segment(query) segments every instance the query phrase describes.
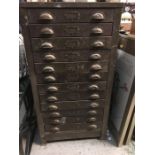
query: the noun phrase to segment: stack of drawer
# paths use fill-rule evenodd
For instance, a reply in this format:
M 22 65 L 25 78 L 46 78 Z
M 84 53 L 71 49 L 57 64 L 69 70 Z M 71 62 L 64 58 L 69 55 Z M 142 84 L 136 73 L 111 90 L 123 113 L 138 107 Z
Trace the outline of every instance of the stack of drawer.
M 91 137 L 100 137 L 104 125 L 104 115 L 106 118 L 104 108 L 107 103 L 105 103 L 109 71 L 109 67 L 112 45 L 112 38 L 114 15 L 113 9 L 101 9 L 91 8 L 87 9 L 81 8 L 68 8 L 70 9 L 62 8 L 49 8 L 29 7 L 26 12 L 27 22 L 27 27 L 31 44 L 31 53 L 29 53 L 33 61 L 33 70 L 31 68 L 34 79 L 33 85 L 36 89 L 39 103 L 37 103 L 37 107 L 39 107 L 38 114 L 42 123 L 41 130 L 43 131 L 42 138 L 48 141 L 54 140 L 69 139 Z

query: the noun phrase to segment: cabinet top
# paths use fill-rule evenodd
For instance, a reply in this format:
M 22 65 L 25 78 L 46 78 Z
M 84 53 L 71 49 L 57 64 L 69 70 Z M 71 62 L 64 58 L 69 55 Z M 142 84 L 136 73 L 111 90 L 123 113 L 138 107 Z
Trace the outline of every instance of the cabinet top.
M 106 8 L 104 7 L 109 8 L 118 8 L 123 7 L 123 3 L 105 2 L 73 2 L 75 3 L 71 2 L 73 3 L 69 2 L 51 2 L 53 3 L 48 2 L 44 3 L 45 2 L 27 2 L 25 3 L 20 3 L 20 7 L 23 8 Z

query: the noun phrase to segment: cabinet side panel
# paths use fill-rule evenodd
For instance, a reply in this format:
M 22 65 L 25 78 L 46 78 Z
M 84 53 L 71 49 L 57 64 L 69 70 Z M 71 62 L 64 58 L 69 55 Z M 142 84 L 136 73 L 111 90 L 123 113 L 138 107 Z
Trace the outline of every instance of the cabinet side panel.
M 24 42 L 26 51 L 26 53 L 28 64 L 29 73 L 32 87 L 32 90 L 34 102 L 34 106 L 37 116 L 37 122 L 38 126 L 39 134 L 41 141 L 41 143 L 46 143 L 45 139 L 44 138 L 44 126 L 42 117 L 40 111 L 39 104 L 38 91 L 36 83 L 36 77 L 35 77 L 33 61 L 32 51 L 30 39 L 30 35 L 28 27 L 27 14 L 27 10 L 25 9 L 20 8 L 20 24 L 22 28 L 22 33 L 24 38 Z
M 117 8 L 115 9 L 114 10 L 114 20 L 113 24 L 112 41 L 112 48 L 110 58 L 109 65 L 109 69 L 107 85 L 107 90 L 105 96 L 106 96 L 105 101 L 106 105 L 107 105 L 104 110 L 105 112 L 104 111 L 103 121 L 103 125 L 100 138 L 103 139 L 107 138 L 106 137 L 106 133 L 108 122 L 109 116 L 109 112 L 111 97 L 111 95 L 113 83 L 114 72 L 116 63 L 116 53 L 118 42 L 119 29 L 121 16 L 121 10 L 122 12 L 121 8 Z

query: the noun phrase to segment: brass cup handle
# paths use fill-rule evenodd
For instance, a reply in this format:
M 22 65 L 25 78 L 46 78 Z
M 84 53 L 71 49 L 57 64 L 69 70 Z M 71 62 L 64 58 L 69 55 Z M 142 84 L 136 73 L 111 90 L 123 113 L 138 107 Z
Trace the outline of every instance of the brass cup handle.
M 101 20 L 105 19 L 104 15 L 101 13 L 95 13 L 92 15 L 92 19 L 97 20 Z
M 99 104 L 95 102 L 92 102 L 90 105 L 91 108 L 95 108 L 99 107 Z
M 52 117 L 61 117 L 61 114 L 58 112 L 54 112 L 49 115 Z
M 44 12 L 45 13 L 41 13 L 39 19 L 41 20 L 45 20 L 49 21 L 53 20 L 53 17 L 50 13 Z
M 43 79 L 47 82 L 52 82 L 56 81 L 55 77 L 51 76 L 47 76 Z
M 93 115 L 97 115 L 97 111 L 95 110 L 90 110 L 89 112 L 88 110 L 88 115 L 95 116 Z
M 56 57 L 54 55 L 48 54 L 44 56 L 44 60 L 47 61 L 55 61 L 56 59 Z
M 55 72 L 55 69 L 51 66 L 45 66 L 42 70 L 43 73 L 51 73 Z
M 47 91 L 50 92 L 57 92 L 58 90 L 58 88 L 54 86 L 51 86 L 47 88 Z
M 93 44 L 93 47 L 100 48 L 100 47 L 104 47 L 104 43 L 103 42 L 98 40 L 99 41 L 95 41 Z
M 52 44 L 48 42 L 45 42 L 41 44 L 41 48 L 44 49 L 52 49 L 53 47 L 53 45 Z
M 50 129 L 54 132 L 56 132 L 60 131 L 60 128 L 58 127 L 53 127 Z
M 87 122 L 89 123 L 97 121 L 96 120 L 96 118 L 95 117 L 92 117 L 88 118 Z
M 91 66 L 90 69 L 91 70 L 95 71 L 102 70 L 102 69 L 101 65 L 97 64 L 95 64 Z
M 53 105 L 49 105 L 49 109 L 52 110 L 58 110 L 58 106 L 51 104 Z
M 90 59 L 94 60 L 98 60 L 101 59 L 101 55 L 96 53 L 97 54 L 92 54 L 90 57 Z
M 100 80 L 101 78 L 101 76 L 97 74 L 92 74 L 90 77 L 91 80 Z
M 90 85 L 88 88 L 89 90 L 94 91 L 95 90 L 99 90 L 99 89 L 98 85 L 97 85 L 93 84 L 95 85 Z
M 51 29 L 47 27 L 42 29 L 41 30 L 40 34 L 43 35 L 53 35 L 54 33 L 55 32 Z
M 92 94 L 91 96 L 90 94 L 90 99 L 95 100 L 100 98 L 99 94 Z
M 103 32 L 103 30 L 101 28 L 97 27 L 96 27 L 92 29 L 92 33 L 95 34 L 102 34 Z
M 57 97 L 53 96 L 49 96 L 47 99 L 48 102 L 54 102 L 58 100 Z
M 88 129 L 93 130 L 93 129 L 97 129 L 97 125 L 93 124 L 92 124 L 88 126 Z

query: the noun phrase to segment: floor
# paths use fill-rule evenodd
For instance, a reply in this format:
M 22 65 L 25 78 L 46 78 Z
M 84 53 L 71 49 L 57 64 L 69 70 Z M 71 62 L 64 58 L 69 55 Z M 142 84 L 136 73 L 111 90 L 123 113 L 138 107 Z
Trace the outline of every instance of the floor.
M 132 142 L 128 145 L 120 147 L 116 147 L 112 138 L 109 137 L 108 140 L 103 141 L 96 139 L 77 140 L 64 141 L 56 142 L 49 143 L 44 146 L 39 145 L 38 143 L 34 142 L 32 146 L 31 153 L 30 155 L 134 155 L 135 144 Z

